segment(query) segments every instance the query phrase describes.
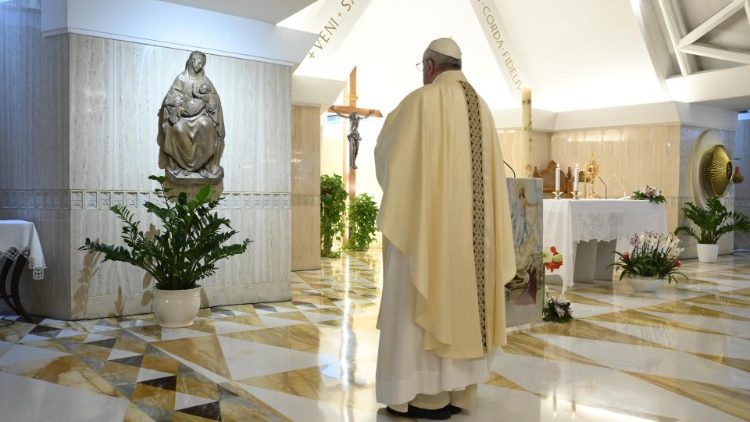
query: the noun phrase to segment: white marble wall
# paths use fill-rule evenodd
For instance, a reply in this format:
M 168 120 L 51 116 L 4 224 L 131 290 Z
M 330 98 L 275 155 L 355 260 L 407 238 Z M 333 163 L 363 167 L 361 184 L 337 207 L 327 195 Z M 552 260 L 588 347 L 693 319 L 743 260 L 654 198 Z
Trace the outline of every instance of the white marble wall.
M 740 120 L 739 122 L 735 140 L 735 157 L 741 158 L 735 161 L 735 165 L 740 167 L 740 172 L 745 178 L 744 182 L 734 186 L 735 192 L 735 209 L 744 214 L 750 216 L 750 178 L 747 177 L 750 173 L 750 120 Z M 735 248 L 750 249 L 750 234 L 735 233 Z
M 151 311 L 150 283 L 142 271 L 123 264 L 93 262 L 77 249 L 87 237 L 117 242 L 120 228 L 107 206 L 118 201 L 139 203 L 155 185 L 146 176 L 164 173 L 158 168 L 157 111 L 174 78 L 183 70 L 189 51 L 76 35 L 40 36 L 39 2 L 14 0 L 0 5 L 0 60 L 13 83 L 2 84 L 0 94 L 13 100 L 0 103 L 0 145 L 10 158 L 0 166 L 0 218 L 24 218 L 37 223 L 47 260 L 48 274 L 45 284 L 30 284 L 22 295 L 32 312 L 60 318 L 86 318 Z M 224 194 L 229 197 L 220 210 L 240 233 L 236 240 L 246 237 L 254 240 L 246 254 L 222 262 L 216 275 L 204 281 L 206 305 L 289 299 L 291 236 L 291 69 L 286 66 L 208 55 L 206 71 L 221 96 L 227 135 L 222 165 L 225 169 Z M 137 213 L 145 224 L 155 222 L 140 206 Z
M 32 310 L 48 309 L 51 315 L 69 316 L 70 291 L 68 281 L 70 262 L 69 246 L 70 216 L 60 203 L 68 178 L 68 153 L 66 149 L 68 128 L 68 39 L 64 37 L 43 38 L 40 29 L 40 0 L 13 0 L 0 4 L 0 60 L 5 82 L 0 85 L 0 121 L 0 219 L 21 219 L 34 221 L 41 241 L 45 246 L 45 258 L 48 268 L 56 270 L 47 272 L 44 280 L 31 280 L 30 274 L 24 274 L 20 295 L 25 307 Z M 57 205 L 52 204 L 51 193 L 47 198 L 47 208 L 41 188 L 57 194 Z
M 607 185 L 608 198 L 618 198 L 646 185 L 655 186 L 661 190 L 667 199 L 668 228 L 673 229 L 677 226 L 678 199 L 680 180 L 679 176 L 680 160 L 680 124 L 668 125 L 636 126 L 564 131 L 555 133 L 552 137 L 551 146 L 551 158 L 560 163 L 561 168 L 575 168 L 576 163 L 582 167 L 592 152 L 601 165 L 601 176 Z M 599 194 L 604 194 L 604 186 L 598 182 L 594 187 Z
M 502 150 L 504 160 L 515 170 L 517 177 L 527 177 L 522 173 L 523 168 L 522 159 L 524 143 L 523 138 L 523 132 L 519 129 L 504 129 L 498 130 L 498 134 Z M 551 159 L 551 138 L 552 134 L 547 132 L 532 131 L 532 150 L 531 163 L 539 170 L 545 169 L 547 164 Z M 512 177 L 512 172 L 500 162 L 500 164 L 504 166 L 507 177 Z
M 189 51 L 185 51 L 78 35 L 70 35 L 71 85 L 70 89 L 71 119 L 71 167 L 70 184 L 72 189 L 150 190 L 152 184 L 142 175 L 158 173 L 157 123 L 156 114 L 165 95 L 175 77 L 184 70 Z M 291 69 L 286 66 L 208 55 L 206 73 L 216 87 L 222 102 L 227 135 L 222 165 L 227 169 L 224 181 L 225 191 L 290 192 L 291 116 Z
M 673 231 L 685 219 L 680 209 L 686 201 L 694 201 L 692 194 L 692 182 L 689 177 L 690 153 L 701 135 L 709 129 L 679 124 L 619 127 L 555 132 L 551 138 L 551 159 L 557 160 L 563 168 L 574 167 L 577 162 L 582 166 L 592 152 L 601 165 L 602 177 L 608 185 L 609 197 L 619 197 L 647 184 L 661 189 L 667 199 L 668 228 Z M 714 132 L 731 153 L 734 148 L 734 131 L 719 130 Z M 721 254 L 733 251 L 733 235 L 724 236 L 720 244 Z M 686 257 L 695 257 L 694 240 L 685 237 Z M 731 190 L 724 201 L 730 209 L 734 206 L 734 194 Z M 597 193 L 603 193 L 602 184 L 597 184 Z
M 73 299 L 72 318 L 95 317 L 110 313 L 134 313 L 150 311 L 149 285 L 143 280 L 143 271 L 124 265 L 99 264 L 91 281 L 87 279 L 86 255 L 73 249 L 87 237 L 118 241 L 119 229 L 107 207 L 116 195 L 129 192 L 147 192 L 155 186 L 145 178 L 150 174 L 163 174 L 158 168 L 157 115 L 161 102 L 175 77 L 183 71 L 189 52 L 165 48 L 70 34 L 71 79 L 70 94 L 71 113 L 70 164 L 70 186 L 73 191 L 97 191 L 97 204 L 91 204 L 93 193 L 84 193 L 82 209 L 73 209 L 71 219 L 71 284 Z M 222 164 L 225 170 L 224 194 L 234 199 L 225 202 L 223 212 L 239 232 L 236 239 L 249 238 L 254 241 L 245 254 L 223 262 L 217 274 L 202 283 L 209 305 L 289 299 L 290 241 L 291 71 L 289 67 L 210 55 L 207 59 L 206 72 L 221 97 L 227 136 Z M 268 204 L 254 204 L 248 194 L 272 195 Z M 144 223 L 154 223 L 153 218 L 141 211 Z
M 69 77 L 67 52 L 68 40 L 60 37 L 46 38 L 41 37 L 39 0 L 14 0 L 0 4 L 0 63 L 2 67 L 4 83 L 0 84 L 0 98 L 4 99 L 0 104 L 0 148 L 2 159 L 0 166 L 0 190 L 15 189 L 63 189 L 67 187 L 68 164 L 66 148 L 68 128 L 67 81 Z
M 320 269 L 320 174 L 321 126 L 320 122 L 321 112 L 320 107 L 293 106 L 292 115 L 292 168 L 291 172 L 292 206 L 292 271 Z
M 237 240 L 247 237 L 253 240 L 246 253 L 221 262 L 215 275 L 201 282 L 205 291 L 204 305 L 216 306 L 221 304 L 284 300 L 290 298 L 289 283 L 290 260 L 289 256 L 290 222 L 290 208 L 228 208 L 224 207 L 219 213 L 230 218 L 234 228 L 238 230 Z M 150 312 L 151 300 L 151 280 L 143 271 L 122 263 L 101 263 L 99 259 L 92 263 L 91 256 L 75 250 L 86 237 L 97 237 L 103 240 L 117 242 L 121 226 L 107 210 L 72 210 L 71 238 L 71 274 L 72 318 L 83 318 L 113 314 L 128 314 Z M 143 209 L 139 209 L 135 217 L 147 224 L 154 220 Z

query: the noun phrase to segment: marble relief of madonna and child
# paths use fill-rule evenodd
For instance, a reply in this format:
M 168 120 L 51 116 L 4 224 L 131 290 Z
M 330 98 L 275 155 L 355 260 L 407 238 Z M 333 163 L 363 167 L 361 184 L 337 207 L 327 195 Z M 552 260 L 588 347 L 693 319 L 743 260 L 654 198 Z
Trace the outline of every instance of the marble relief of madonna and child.
M 206 55 L 198 50 L 190 54 L 183 72 L 176 77 L 164 99 L 159 114 L 159 131 L 157 140 L 160 147 L 159 166 L 164 169 L 169 180 L 178 184 L 217 184 L 223 179 L 223 169 L 220 162 L 224 148 L 225 132 L 221 102 L 216 90 L 205 73 Z

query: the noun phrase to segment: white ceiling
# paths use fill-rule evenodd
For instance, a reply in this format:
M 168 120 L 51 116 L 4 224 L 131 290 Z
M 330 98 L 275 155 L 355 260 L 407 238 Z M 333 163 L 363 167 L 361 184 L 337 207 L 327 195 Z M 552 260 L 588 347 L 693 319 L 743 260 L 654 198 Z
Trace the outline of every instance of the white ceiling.
M 632 0 L 640 4 L 645 18 L 658 21 L 658 28 L 652 26 L 644 32 L 655 63 L 666 60 L 668 70 L 661 73 L 671 97 L 679 101 L 694 102 L 739 111 L 750 108 L 750 79 L 746 76 L 750 58 L 750 0 Z M 663 47 L 652 48 L 663 41 Z M 657 49 L 667 53 L 654 54 Z M 670 30 L 669 20 L 673 24 Z
M 701 38 L 699 42 L 732 50 L 739 50 L 750 51 L 750 27 L 748 15 L 745 10 L 741 10 L 733 14 L 725 21 L 713 30 Z M 731 2 L 730 0 L 712 0 L 684 1 L 677 3 L 678 13 L 682 14 L 687 31 L 697 27 Z M 698 59 L 702 70 L 719 69 L 737 65 L 730 62 L 702 57 Z
M 574 110 L 659 102 L 670 99 L 654 69 L 629 0 L 565 0 L 564 5 L 558 0 L 536 0 L 532 1 L 496 0 L 507 41 L 515 54 L 516 65 L 532 90 L 535 108 L 557 111 Z M 464 72 L 493 109 L 518 108 L 517 102 L 506 83 L 475 13 L 469 1 L 443 0 L 376 0 L 371 2 L 337 50 L 326 58 L 328 67 L 322 71 L 319 63 L 316 74 L 305 73 L 306 64 L 314 59 L 306 59 L 299 67 L 298 74 L 320 77 L 322 72 L 334 78 L 345 78 L 352 65 L 358 65 L 360 103 L 364 106 L 381 108 L 386 111 L 395 106 L 405 94 L 421 85 L 421 76 L 414 68 L 430 40 L 439 37 L 453 37 L 463 49 Z M 296 29 L 309 30 L 310 19 L 299 19 L 307 10 L 280 24 Z
M 742 97 L 728 98 L 718 100 L 714 100 L 704 101 L 700 103 L 706 105 L 734 110 L 741 112 L 745 111 L 750 110 L 750 98 L 746 96 Z
M 170 2 L 242 17 L 253 19 L 269 23 L 275 24 L 315 2 L 317 0 L 161 0 Z
M 744 6 L 696 42 L 716 49 L 750 51 L 750 0 L 494 0 L 499 12 L 499 22 L 524 82 L 531 88 L 535 108 L 558 112 L 676 101 L 699 102 L 738 110 L 750 108 L 750 87 L 738 80 L 737 90 L 719 98 L 714 93 L 727 88 L 726 71 L 741 66 L 736 62 L 687 54 L 694 65 L 691 74 L 681 75 L 674 44 L 670 40 L 661 4 L 672 4 L 685 36 L 730 3 Z M 472 0 L 163 0 L 275 23 L 281 26 L 318 34 L 332 16 L 337 20 L 338 27 L 324 44 L 326 51 L 309 50 L 320 53 L 314 59 L 306 58 L 296 69 L 296 76 L 344 81 L 354 65 L 358 68 L 359 105 L 389 111 L 410 91 L 421 85 L 421 77 L 414 67 L 431 39 L 444 36 L 453 37 L 463 49 L 465 73 L 494 110 L 518 108 L 513 90 L 507 84 L 471 4 Z M 337 15 L 345 2 L 352 5 L 352 14 Z M 719 71 L 714 78 L 702 76 Z
M 650 57 L 629 0 L 536 0 L 532 1 L 496 0 L 498 8 L 508 29 L 508 36 L 535 95 L 535 107 L 555 111 L 578 110 L 660 102 L 669 99 L 663 89 Z

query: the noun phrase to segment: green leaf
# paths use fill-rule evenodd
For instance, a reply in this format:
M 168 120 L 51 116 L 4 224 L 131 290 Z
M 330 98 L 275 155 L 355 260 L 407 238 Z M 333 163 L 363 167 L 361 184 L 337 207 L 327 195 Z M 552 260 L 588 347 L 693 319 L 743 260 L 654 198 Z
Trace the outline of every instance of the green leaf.
M 209 185 L 204 185 L 199 191 L 196 196 L 196 200 L 200 203 L 204 203 L 208 199 L 210 192 L 211 189 Z
M 376 237 L 376 222 L 378 211 L 377 205 L 370 195 L 364 193 L 356 196 L 349 206 L 348 216 L 349 224 L 349 238 L 345 249 L 353 251 L 363 251 L 367 250 Z
M 250 242 L 248 238 L 237 244 L 226 244 L 238 232 L 231 229 L 229 219 L 220 217 L 210 211 L 218 205 L 218 201 L 206 201 L 211 187 L 203 187 L 199 193 L 200 198 L 190 198 L 183 192 L 173 198 L 174 204 L 170 202 L 166 190 L 157 189 L 153 190 L 160 199 L 157 203 L 148 201 L 145 205 L 146 211 L 158 217 L 161 227 L 157 230 L 152 229 L 146 232 L 140 229 L 140 223 L 133 218 L 133 212 L 123 206 L 114 206 L 109 209 L 124 223 L 121 234 L 125 247 L 106 244 L 88 239 L 79 249 L 104 253 L 104 260 L 126 262 L 144 269 L 153 276 L 156 288 L 173 290 L 194 288 L 198 281 L 215 273 L 218 261 L 245 252 Z M 163 184 L 164 177 L 152 176 L 148 178 Z
M 333 251 L 333 242 L 342 236 L 345 225 L 344 222 L 344 213 L 346 209 L 346 204 L 347 194 L 341 176 L 337 175 L 321 175 L 321 183 L 320 187 L 321 195 L 320 213 L 321 223 L 321 256 L 335 256 L 339 253 Z
M 750 222 L 746 216 L 738 212 L 729 212 L 718 197 L 710 197 L 707 202 L 706 207 L 699 207 L 688 201 L 683 207 L 684 216 L 699 230 L 695 231 L 692 227 L 685 225 L 678 227 L 675 231 L 676 234 L 683 233 L 693 237 L 700 243 L 705 244 L 716 244 L 724 234 L 734 231 L 739 231 L 746 232 L 750 231 Z

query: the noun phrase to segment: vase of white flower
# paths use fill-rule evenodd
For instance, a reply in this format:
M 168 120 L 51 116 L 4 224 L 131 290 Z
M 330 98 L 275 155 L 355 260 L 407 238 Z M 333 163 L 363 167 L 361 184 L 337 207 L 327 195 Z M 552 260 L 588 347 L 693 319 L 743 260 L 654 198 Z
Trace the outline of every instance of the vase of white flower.
M 562 296 L 552 297 L 547 295 L 543 309 L 543 319 L 544 321 L 565 323 L 574 320 L 571 307 L 571 302 Z
M 611 265 L 620 270 L 620 279 L 626 279 L 635 290 L 652 292 L 662 285 L 676 280 L 677 276 L 687 277 L 677 269 L 682 265 L 678 257 L 683 249 L 679 246 L 680 240 L 675 234 L 662 234 L 651 232 L 644 232 L 633 235 L 629 240 L 633 247 L 632 251 L 623 253 L 615 252 L 618 257 L 617 261 Z

